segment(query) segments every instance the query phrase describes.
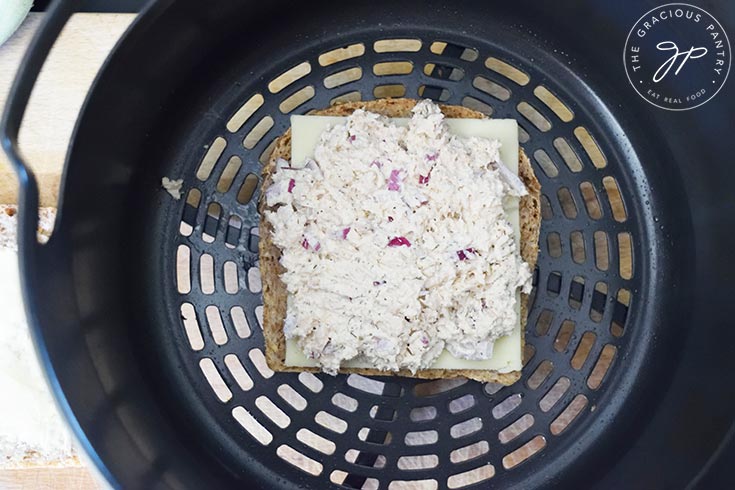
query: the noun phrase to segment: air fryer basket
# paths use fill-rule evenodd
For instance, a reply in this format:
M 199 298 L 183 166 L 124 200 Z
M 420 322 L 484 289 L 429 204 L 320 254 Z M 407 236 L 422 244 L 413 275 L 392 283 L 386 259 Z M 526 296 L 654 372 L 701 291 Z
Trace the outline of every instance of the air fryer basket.
M 636 2 L 541 5 L 527 1 L 491 5 L 485 2 L 254 2 L 163 0 L 150 4 L 111 55 L 87 98 L 69 152 L 56 231 L 46 247 L 34 243 L 36 184 L 15 149 L 16 130 L 38 67 L 72 6 L 60 1 L 31 49 L 4 118 L 4 144 L 21 174 L 22 260 L 25 296 L 40 352 L 61 405 L 90 456 L 113 484 L 128 488 L 486 488 L 675 488 L 724 480 L 733 474 L 716 459 L 726 457 L 735 399 L 723 376 L 734 371 L 731 288 L 733 266 L 725 260 L 733 244 L 733 198 L 727 187 L 732 138 L 725 133 L 734 104 L 727 85 L 717 99 L 691 112 L 673 114 L 651 107 L 634 93 L 618 63 L 626 32 L 643 10 Z M 400 378 L 273 373 L 264 362 L 256 203 L 260 188 L 260 171 L 275 138 L 289 127 L 289 117 L 343 101 L 400 96 L 425 97 L 520 121 L 519 138 L 542 185 L 543 224 L 527 329 L 522 380 L 510 387 L 461 380 L 425 381 Z M 162 176 L 184 179 L 184 198 L 176 202 L 160 186 Z

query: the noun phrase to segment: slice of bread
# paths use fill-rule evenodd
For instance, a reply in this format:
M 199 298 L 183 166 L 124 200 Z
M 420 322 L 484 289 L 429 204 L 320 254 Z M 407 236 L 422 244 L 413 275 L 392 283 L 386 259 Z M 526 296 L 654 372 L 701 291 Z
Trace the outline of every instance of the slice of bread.
M 272 176 L 277 158 L 291 160 L 291 130 L 289 129 L 276 141 L 272 155 L 263 170 L 263 180 L 259 210 L 261 214 L 259 247 L 264 306 L 263 317 L 263 332 L 266 346 L 266 360 L 271 369 L 278 371 L 300 372 L 305 371 L 318 372 L 320 368 L 285 366 L 286 342 L 283 327 L 286 314 L 287 294 L 286 287 L 279 277 L 284 271 L 280 263 L 280 250 L 272 241 L 272 226 L 262 217 L 265 206 L 262 196 L 272 181 Z M 537 260 L 540 225 L 540 185 L 534 174 L 528 158 L 521 149 L 519 153 L 519 175 L 530 192 L 520 200 L 521 252 L 524 260 L 533 268 Z M 406 370 L 396 372 L 382 371 L 370 368 L 341 368 L 340 373 L 355 373 L 365 375 L 396 375 L 426 379 L 463 377 L 484 382 L 494 382 L 506 385 L 516 382 L 520 377 L 520 371 L 501 373 L 496 371 L 473 369 L 431 369 L 419 370 L 414 374 Z M 383 99 L 373 101 L 345 103 L 310 113 L 314 115 L 337 116 L 347 116 L 357 109 L 362 109 L 394 118 L 411 116 L 411 110 L 418 101 L 413 99 Z M 447 118 L 486 118 L 482 113 L 464 107 L 440 105 L 441 109 Z M 528 296 L 521 294 L 521 332 L 525 330 Z

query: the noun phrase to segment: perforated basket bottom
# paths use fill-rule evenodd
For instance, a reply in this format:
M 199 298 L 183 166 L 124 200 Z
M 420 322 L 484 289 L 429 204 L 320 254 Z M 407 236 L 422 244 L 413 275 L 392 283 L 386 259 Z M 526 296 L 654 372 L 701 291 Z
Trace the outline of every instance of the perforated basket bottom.
M 259 460 L 278 474 L 314 488 L 324 488 L 327 481 L 350 488 L 457 488 L 488 480 L 501 485 L 519 471 L 590 427 L 607 390 L 615 390 L 630 341 L 635 300 L 650 259 L 638 249 L 647 243 L 644 228 L 629 211 L 644 198 L 624 162 L 612 157 L 624 153 L 601 136 L 602 127 L 588 115 L 606 113 L 604 106 L 585 106 L 574 93 L 581 82 L 560 86 L 544 76 L 542 59 L 531 64 L 511 54 L 473 40 L 427 32 L 417 37 L 382 39 L 369 36 L 323 41 L 323 50 L 296 52 L 265 80 L 244 79 L 237 100 L 217 101 L 218 107 L 227 107 L 226 117 L 213 116 L 190 130 L 189 141 L 199 142 L 196 151 L 171 164 L 172 169 L 186 169 L 184 180 L 185 197 L 179 202 L 167 199 L 161 212 L 175 217 L 176 228 L 159 243 L 173 259 L 161 265 L 162 277 L 171 278 L 166 307 L 181 314 L 163 327 L 176 344 L 177 360 L 161 359 L 184 370 L 191 390 L 210 415 L 201 425 L 215 424 L 237 443 L 229 461 Z M 274 139 L 288 127 L 288 116 L 344 101 L 393 96 L 425 97 L 519 120 L 519 137 L 542 185 L 542 226 L 539 257 L 526 333 L 523 378 L 511 387 L 456 380 L 424 381 L 390 378 L 273 373 L 264 362 L 261 285 L 258 267 L 257 199 L 261 165 L 268 159 Z

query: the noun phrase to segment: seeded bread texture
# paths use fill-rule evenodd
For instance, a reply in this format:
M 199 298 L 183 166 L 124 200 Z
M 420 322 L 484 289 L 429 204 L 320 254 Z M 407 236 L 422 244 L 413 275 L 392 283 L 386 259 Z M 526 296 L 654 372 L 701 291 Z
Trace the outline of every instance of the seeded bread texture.
M 275 371 L 302 372 L 320 372 L 318 367 L 285 366 L 286 343 L 283 326 L 286 315 L 287 290 L 279 275 L 284 272 L 280 262 L 280 250 L 272 241 L 273 228 L 264 218 L 265 203 L 262 196 L 271 183 L 277 159 L 291 160 L 291 129 L 277 139 L 271 156 L 263 170 L 263 181 L 259 205 L 260 217 L 260 229 L 259 251 L 264 303 L 263 322 L 267 364 Z M 541 216 L 540 211 L 540 184 L 534 174 L 528 158 L 521 149 L 519 153 L 519 175 L 530 193 L 520 199 L 521 256 L 533 269 L 537 259 Z M 341 368 L 340 373 L 354 373 L 364 375 L 395 375 L 425 379 L 433 379 L 463 377 L 483 382 L 493 382 L 505 385 L 513 384 L 520 378 L 521 372 L 517 371 L 503 373 L 490 370 L 468 369 L 425 369 L 412 373 L 406 370 L 391 372 L 368 368 Z M 411 117 L 411 110 L 418 101 L 413 99 L 384 99 L 371 101 L 344 103 L 310 113 L 310 115 L 347 116 L 357 109 L 362 109 L 392 118 Z M 440 105 L 441 110 L 447 118 L 486 118 L 484 114 L 464 107 Z M 528 295 L 521 294 L 521 337 L 523 342 L 527 311 Z

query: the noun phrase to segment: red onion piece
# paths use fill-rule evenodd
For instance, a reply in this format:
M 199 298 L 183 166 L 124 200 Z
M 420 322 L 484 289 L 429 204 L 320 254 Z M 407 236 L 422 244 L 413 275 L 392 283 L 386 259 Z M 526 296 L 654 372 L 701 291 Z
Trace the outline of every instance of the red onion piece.
M 389 247 L 393 247 L 406 246 L 410 248 L 411 244 L 407 238 L 403 237 L 394 237 L 389 240 L 388 245 Z
M 400 182 L 400 171 L 395 169 L 391 171 L 389 178 L 387 187 L 389 191 L 401 191 Z

